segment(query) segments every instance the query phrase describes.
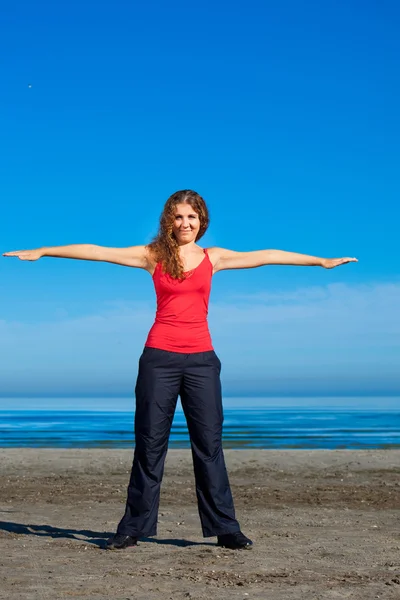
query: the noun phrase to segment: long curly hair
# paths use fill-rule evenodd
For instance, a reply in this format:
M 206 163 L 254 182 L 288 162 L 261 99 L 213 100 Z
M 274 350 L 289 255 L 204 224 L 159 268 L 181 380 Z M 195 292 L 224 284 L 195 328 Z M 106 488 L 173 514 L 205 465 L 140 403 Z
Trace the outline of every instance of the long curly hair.
M 189 204 L 199 216 L 200 226 L 198 233 L 195 240 L 197 242 L 205 233 L 209 225 L 210 218 L 209 211 L 203 198 L 193 190 L 180 190 L 171 195 L 166 202 L 160 217 L 159 230 L 157 234 L 150 243 L 146 245 L 152 256 L 156 262 L 161 262 L 163 271 L 167 273 L 172 277 L 178 279 L 185 279 L 184 266 L 180 258 L 179 251 L 179 246 L 173 231 L 173 225 L 175 218 L 174 212 L 176 204 Z

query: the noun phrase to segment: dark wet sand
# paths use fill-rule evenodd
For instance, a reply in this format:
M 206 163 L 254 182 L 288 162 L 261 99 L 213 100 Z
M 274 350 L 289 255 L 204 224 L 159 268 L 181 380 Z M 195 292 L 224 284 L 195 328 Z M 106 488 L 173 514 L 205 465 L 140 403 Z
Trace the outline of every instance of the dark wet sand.
M 0 475 L 0 598 L 29 600 L 84 599 L 208 600 L 263 599 L 279 600 L 382 599 L 400 599 L 400 450 L 334 451 L 227 450 L 225 454 L 238 518 L 244 532 L 255 541 L 253 550 L 236 552 L 216 547 L 214 538 L 202 538 L 196 503 L 190 451 L 169 450 L 161 496 L 158 536 L 140 541 L 138 547 L 112 552 L 103 550 L 104 542 L 114 531 L 123 511 L 132 455 L 130 450 L 0 449 L 1 460 Z

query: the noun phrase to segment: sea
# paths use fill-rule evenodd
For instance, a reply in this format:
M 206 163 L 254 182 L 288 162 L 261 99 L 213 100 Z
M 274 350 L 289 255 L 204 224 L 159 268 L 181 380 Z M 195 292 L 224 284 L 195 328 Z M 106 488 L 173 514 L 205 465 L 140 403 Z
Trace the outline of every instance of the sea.
M 224 409 L 223 448 L 244 449 L 368 449 L 400 448 L 400 398 L 378 399 L 345 399 L 278 399 L 274 401 L 269 398 L 239 399 L 227 403 Z M 130 411 L 124 402 L 122 411 L 118 409 L 118 403 L 110 399 L 102 400 L 101 409 L 76 409 L 79 403 L 70 403 L 74 408 L 58 410 L 53 408 L 29 409 L 25 408 L 1 410 L 4 404 L 0 398 L 0 447 L 5 448 L 134 448 L 134 405 Z M 169 440 L 169 448 L 190 448 L 190 441 L 184 414 L 179 407 L 174 417 Z M 30 403 L 36 406 L 41 403 L 36 400 Z M 111 410 L 106 407 L 114 406 L 115 410 Z M 83 400 L 79 406 L 86 406 Z

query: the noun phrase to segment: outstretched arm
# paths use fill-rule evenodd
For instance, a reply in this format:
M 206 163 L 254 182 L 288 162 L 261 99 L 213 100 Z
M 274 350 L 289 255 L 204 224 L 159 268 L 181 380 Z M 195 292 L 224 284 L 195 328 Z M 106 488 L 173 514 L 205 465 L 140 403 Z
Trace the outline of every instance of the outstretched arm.
M 333 259 L 323 258 L 302 254 L 273 249 L 252 251 L 248 252 L 238 252 L 216 247 L 211 249 L 215 258 L 214 267 L 214 273 L 221 270 L 252 268 L 267 265 L 285 265 L 308 266 L 320 266 L 326 268 L 332 268 L 350 262 L 358 262 L 357 258 L 341 258 Z
M 3 256 L 14 256 L 22 260 L 34 261 L 44 256 L 53 257 L 108 262 L 121 265 L 146 269 L 148 268 L 148 254 L 144 245 L 121 248 L 117 248 L 107 247 L 90 244 L 72 244 L 72 245 L 49 247 L 44 247 L 36 249 L 14 251 L 3 253 Z

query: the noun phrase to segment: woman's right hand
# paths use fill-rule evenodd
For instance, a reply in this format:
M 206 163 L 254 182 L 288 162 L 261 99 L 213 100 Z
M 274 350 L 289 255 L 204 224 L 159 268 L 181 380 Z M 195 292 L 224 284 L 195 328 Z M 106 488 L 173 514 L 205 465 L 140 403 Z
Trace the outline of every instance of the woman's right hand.
M 37 260 L 43 256 L 44 256 L 44 250 L 41 248 L 38 249 L 14 251 L 8 252 L 3 253 L 3 256 L 13 256 L 17 257 L 21 260 L 26 260 L 33 261 Z

